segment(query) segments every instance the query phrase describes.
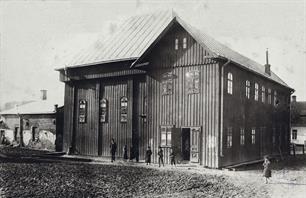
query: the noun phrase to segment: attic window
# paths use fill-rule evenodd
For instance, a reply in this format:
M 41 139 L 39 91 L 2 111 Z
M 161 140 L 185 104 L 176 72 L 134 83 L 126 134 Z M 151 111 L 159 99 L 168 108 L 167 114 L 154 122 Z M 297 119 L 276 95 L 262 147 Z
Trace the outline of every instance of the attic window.
M 187 47 L 187 40 L 185 36 L 183 39 L 183 49 L 186 49 Z
M 178 50 L 178 47 L 179 41 L 176 37 L 175 42 L 175 50 Z

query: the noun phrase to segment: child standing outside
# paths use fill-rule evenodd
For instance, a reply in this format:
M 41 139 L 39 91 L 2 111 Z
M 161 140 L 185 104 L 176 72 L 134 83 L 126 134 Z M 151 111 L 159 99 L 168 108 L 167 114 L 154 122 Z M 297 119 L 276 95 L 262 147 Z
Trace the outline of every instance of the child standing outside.
M 174 150 L 172 147 L 171 150 L 170 157 L 171 165 L 175 165 L 176 167 L 175 159 L 175 155 Z
M 271 176 L 271 163 L 268 157 L 269 156 L 264 156 L 264 161 L 263 165 L 264 169 L 263 171 L 263 175 L 266 179 L 266 184 L 268 183 L 269 179 Z
M 151 149 L 149 145 L 148 148 L 146 152 L 146 165 L 150 165 L 151 161 L 152 150 Z
M 159 148 L 158 154 L 159 158 L 159 168 L 161 166 L 161 162 L 164 167 L 163 155 L 163 151 L 160 145 Z
M 123 148 L 123 155 L 124 161 L 127 161 L 128 157 L 127 151 L 128 152 L 127 146 L 126 144 Z

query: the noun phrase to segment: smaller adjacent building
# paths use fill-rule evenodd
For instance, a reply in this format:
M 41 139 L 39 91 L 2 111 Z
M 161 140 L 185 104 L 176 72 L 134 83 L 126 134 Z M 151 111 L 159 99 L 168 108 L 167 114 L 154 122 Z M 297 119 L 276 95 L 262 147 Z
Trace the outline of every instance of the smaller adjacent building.
M 16 145 L 20 144 L 27 147 L 39 149 L 57 150 L 60 151 L 62 143 L 63 125 L 63 106 L 59 106 L 52 101 L 47 100 L 47 90 L 41 90 L 41 100 L 28 103 L 23 105 L 17 106 L 15 108 L 0 112 L 0 143 L 5 144 L 11 144 Z
M 291 111 L 291 143 L 295 144 L 296 145 L 305 145 L 306 143 L 306 101 L 298 101 L 296 100 L 296 96 L 292 96 Z

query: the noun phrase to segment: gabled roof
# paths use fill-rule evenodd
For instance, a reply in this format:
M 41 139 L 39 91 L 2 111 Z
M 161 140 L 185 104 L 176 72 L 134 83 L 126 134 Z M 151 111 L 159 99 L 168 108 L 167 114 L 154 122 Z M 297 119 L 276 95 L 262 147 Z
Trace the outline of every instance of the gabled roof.
M 129 60 L 135 60 L 134 63 L 139 62 L 156 43 L 167 29 L 175 22 L 179 23 L 199 44 L 213 52 L 213 57 L 227 59 L 240 66 L 250 71 L 269 79 L 289 88 L 290 87 L 273 72 L 269 75 L 265 73 L 265 67 L 262 65 L 244 56 L 222 44 L 203 32 L 189 25 L 180 18 L 172 11 L 162 11 L 155 13 L 132 17 L 126 20 L 116 33 L 112 35 L 103 41 L 99 40 L 96 42 L 86 50 L 84 50 L 75 56 L 73 60 L 66 65 L 66 67 L 70 68 L 93 65 L 111 62 Z
M 39 100 L 41 101 L 36 101 L 22 105 L 17 106 L 11 109 L 0 112 L 0 115 L 8 115 L 25 114 L 51 114 L 55 113 L 55 106 L 54 108 L 55 103 L 49 100 Z M 59 107 L 63 105 L 61 104 L 59 104 Z
M 109 62 L 121 61 L 126 60 L 136 59 L 141 56 L 146 49 L 152 44 L 173 19 L 173 13 L 166 11 L 162 11 L 152 14 L 147 14 L 139 16 L 135 16 L 128 19 L 121 25 L 115 33 L 111 35 L 106 38 L 102 38 L 98 40 L 93 44 L 79 53 L 75 55 L 71 61 L 66 64 L 67 67 L 75 67 L 91 65 L 104 63 Z

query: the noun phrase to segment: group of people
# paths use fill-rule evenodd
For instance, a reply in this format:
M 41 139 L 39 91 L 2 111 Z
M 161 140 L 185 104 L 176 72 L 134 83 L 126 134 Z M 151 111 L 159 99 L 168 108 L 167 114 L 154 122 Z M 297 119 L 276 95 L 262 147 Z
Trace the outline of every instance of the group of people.
M 110 148 L 111 158 L 111 162 L 114 162 L 117 150 L 117 145 L 114 139 L 111 140 Z M 161 146 L 159 146 L 158 155 L 159 167 L 164 166 L 164 152 Z M 153 153 L 150 146 L 149 145 L 146 151 L 146 155 L 145 162 L 146 160 L 146 165 L 150 165 L 151 163 L 151 157 Z M 139 161 L 137 149 L 135 149 L 132 147 L 131 146 L 130 153 L 130 160 L 136 159 L 136 163 L 137 162 Z M 175 155 L 174 150 L 175 149 L 171 148 L 170 157 L 169 155 L 170 159 L 171 165 L 176 165 Z M 127 161 L 128 159 L 128 151 L 127 146 L 126 144 L 123 148 L 123 157 L 124 161 Z

